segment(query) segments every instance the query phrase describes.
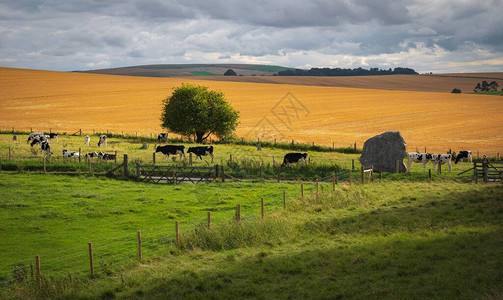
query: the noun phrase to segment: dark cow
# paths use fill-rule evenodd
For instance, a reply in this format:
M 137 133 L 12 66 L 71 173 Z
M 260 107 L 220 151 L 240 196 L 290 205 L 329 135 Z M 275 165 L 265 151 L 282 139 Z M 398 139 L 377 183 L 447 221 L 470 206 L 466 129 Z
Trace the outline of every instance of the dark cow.
M 213 163 L 214 156 L 213 153 L 213 146 L 201 146 L 199 147 L 189 147 L 187 153 L 193 153 L 196 157 L 196 159 L 199 158 L 202 160 L 202 156 L 204 156 L 209 155 L 211 158 Z
M 456 164 L 461 160 L 465 158 L 467 158 L 468 162 L 472 163 L 472 156 L 471 151 L 467 150 L 462 150 L 461 152 L 460 150 L 455 160 L 455 164 Z
M 49 156 L 53 153 L 50 150 L 50 145 L 48 141 L 42 141 L 41 144 L 41 149 L 43 153 L 44 151 L 46 156 Z
M 169 155 L 174 155 L 178 154 L 180 155 L 180 159 L 185 156 L 184 149 L 186 148 L 182 145 L 167 145 L 163 146 L 157 146 L 155 153 L 159 152 L 163 153 L 166 157 L 166 161 L 167 160 L 169 159 Z
M 307 158 L 307 153 L 287 153 L 284 157 L 283 163 L 282 163 L 281 167 L 285 166 L 287 164 L 291 164 L 299 162 L 299 161 L 305 163 Z
M 56 142 L 59 142 L 59 134 L 57 133 L 48 133 L 50 134 L 45 136 L 50 140 L 56 139 Z
M 168 133 L 159 133 L 157 139 L 158 137 L 158 143 L 167 143 L 168 141 Z

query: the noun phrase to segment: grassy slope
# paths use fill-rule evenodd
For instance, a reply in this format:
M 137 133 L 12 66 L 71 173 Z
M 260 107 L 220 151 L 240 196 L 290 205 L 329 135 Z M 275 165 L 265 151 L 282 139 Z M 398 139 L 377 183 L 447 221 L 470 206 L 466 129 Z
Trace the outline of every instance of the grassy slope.
M 222 223 L 209 230 L 199 227 L 196 233 L 187 232 L 182 235 L 182 251 L 168 245 L 160 247 L 161 256 L 156 258 L 146 255 L 146 261 L 134 268 L 134 263 L 120 272 L 107 275 L 98 270 L 98 280 L 67 280 L 49 281 L 40 288 L 35 285 L 18 285 L 5 292 L 4 297 L 53 297 L 57 294 L 72 298 L 109 298 L 113 297 L 174 299 L 227 298 L 303 298 L 324 299 L 328 298 L 469 299 L 493 296 L 501 297 L 503 290 L 503 205 L 503 189 L 501 185 L 488 186 L 445 182 L 432 184 L 418 183 L 383 182 L 364 186 L 340 187 L 336 193 L 324 191 L 318 201 L 312 193 L 303 200 L 290 201 L 286 213 L 273 213 L 267 208 L 266 219 L 252 218 L 240 223 Z

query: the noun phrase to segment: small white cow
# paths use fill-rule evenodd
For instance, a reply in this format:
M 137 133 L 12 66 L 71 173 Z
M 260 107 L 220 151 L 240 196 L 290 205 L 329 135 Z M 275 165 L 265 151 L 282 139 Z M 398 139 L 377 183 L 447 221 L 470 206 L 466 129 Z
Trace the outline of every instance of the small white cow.
M 100 147 L 107 147 L 107 136 L 105 135 L 100 135 L 98 145 Z
M 84 137 L 84 141 L 87 147 L 88 145 L 89 147 L 91 139 L 89 135 L 87 135 Z
M 78 158 L 80 156 L 79 152 L 63 150 L 63 157 L 66 158 Z
M 409 153 L 408 154 L 408 170 L 410 173 L 412 161 L 413 162 L 416 163 L 422 163 L 423 167 L 423 170 L 425 170 L 426 164 L 428 162 L 432 159 L 432 154 L 428 153 L 421 153 L 411 152 Z
M 449 171 L 450 173 L 452 169 L 451 162 L 452 155 L 450 154 L 433 154 L 431 160 L 434 166 L 434 171 L 436 171 L 436 165 L 438 164 L 442 164 L 447 163 L 449 167 Z
M 46 156 L 49 156 L 53 153 L 50 150 L 50 145 L 48 141 L 43 141 L 40 143 L 41 147 L 42 153 L 45 153 Z

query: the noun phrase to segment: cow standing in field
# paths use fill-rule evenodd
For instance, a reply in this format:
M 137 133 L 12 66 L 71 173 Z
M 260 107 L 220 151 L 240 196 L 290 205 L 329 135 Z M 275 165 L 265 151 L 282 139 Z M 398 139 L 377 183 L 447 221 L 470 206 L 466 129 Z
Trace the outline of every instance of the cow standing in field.
M 462 150 L 461 152 L 460 150 L 455 160 L 455 164 L 456 164 L 461 160 L 465 158 L 471 163 L 472 161 L 472 155 L 471 151 L 467 150 Z
M 104 160 L 114 160 L 116 159 L 116 155 L 115 154 L 111 154 L 100 152 L 98 153 L 98 157 L 99 157 Z
M 159 133 L 157 139 L 158 139 L 158 143 L 167 143 L 168 141 L 168 133 Z
M 102 147 L 107 147 L 107 136 L 105 135 L 100 135 L 98 145 L 99 147 L 104 146 Z
M 157 146 L 155 153 L 159 152 L 163 153 L 166 157 L 166 161 L 167 160 L 169 159 L 169 155 L 174 155 L 178 154 L 182 160 L 182 156 L 185 157 L 184 149 L 186 148 L 182 145 L 167 145 L 163 146 Z
M 34 140 L 34 139 L 38 138 L 40 140 L 45 140 L 45 136 L 43 132 L 33 132 L 35 133 L 30 133 L 30 135 L 29 135 L 27 140 L 27 144 Z
M 84 138 L 85 145 L 88 146 L 90 145 L 90 142 L 91 140 L 89 135 L 86 135 Z
M 56 142 L 59 142 L 59 134 L 57 133 L 49 133 L 49 135 L 46 135 L 46 137 L 49 141 L 50 140 L 56 139 Z
M 307 153 L 287 153 L 284 157 L 283 163 L 282 163 L 281 167 L 286 166 L 284 165 L 291 164 L 301 162 L 306 163 L 307 155 Z
M 41 149 L 43 153 L 45 153 L 46 156 L 49 156 L 53 153 L 50 150 L 50 145 L 48 141 L 42 141 L 41 144 Z
M 199 147 L 189 147 L 187 153 L 193 153 L 196 157 L 196 159 L 199 158 L 202 160 L 202 156 L 210 155 L 212 163 L 214 159 L 213 150 L 213 146 L 201 146 Z
M 449 167 L 449 171 L 450 173 L 452 169 L 451 162 L 452 155 L 450 154 L 433 154 L 431 160 L 434 166 L 434 171 L 436 171 L 436 165 L 438 164 L 442 164 L 447 163 Z
M 428 153 L 420 153 L 410 152 L 412 153 L 408 153 L 408 170 L 410 173 L 412 161 L 413 162 L 416 163 L 422 163 L 423 167 L 423 170 L 425 170 L 426 164 L 428 162 L 432 159 L 432 154 Z

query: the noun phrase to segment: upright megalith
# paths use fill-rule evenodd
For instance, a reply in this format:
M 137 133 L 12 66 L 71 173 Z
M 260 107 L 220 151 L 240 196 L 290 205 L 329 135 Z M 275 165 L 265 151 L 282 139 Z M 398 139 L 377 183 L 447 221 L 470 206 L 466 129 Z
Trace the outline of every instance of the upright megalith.
M 360 158 L 360 162 L 364 168 L 370 168 L 372 165 L 374 172 L 389 172 L 396 173 L 396 164 L 398 160 L 398 168 L 399 172 L 406 172 L 406 168 L 403 160 L 406 154 L 406 144 L 399 131 L 395 131 L 393 132 L 389 131 L 366 140 L 363 147 L 363 152 Z

